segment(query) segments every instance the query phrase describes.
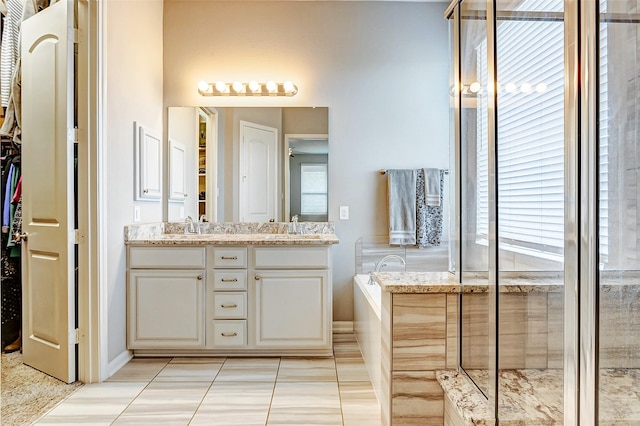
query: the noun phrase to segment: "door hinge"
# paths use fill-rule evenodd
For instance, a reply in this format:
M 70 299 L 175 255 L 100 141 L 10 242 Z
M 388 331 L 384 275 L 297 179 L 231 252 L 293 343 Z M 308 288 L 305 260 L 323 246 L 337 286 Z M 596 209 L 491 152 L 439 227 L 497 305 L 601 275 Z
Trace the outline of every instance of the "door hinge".
M 77 328 L 75 329 L 75 333 L 74 340 L 75 338 L 74 344 L 78 344 L 80 343 L 81 333 L 79 328 Z
M 85 238 L 84 234 L 79 231 L 81 230 L 75 229 L 73 232 L 74 244 L 80 244 L 84 243 L 85 239 Z
M 78 143 L 79 139 L 79 133 L 78 128 L 74 128 L 76 127 L 69 129 L 68 128 L 67 137 L 68 142 L 74 143 Z
M 79 44 L 79 29 L 75 28 L 73 28 L 73 43 L 77 44 L 78 42 Z

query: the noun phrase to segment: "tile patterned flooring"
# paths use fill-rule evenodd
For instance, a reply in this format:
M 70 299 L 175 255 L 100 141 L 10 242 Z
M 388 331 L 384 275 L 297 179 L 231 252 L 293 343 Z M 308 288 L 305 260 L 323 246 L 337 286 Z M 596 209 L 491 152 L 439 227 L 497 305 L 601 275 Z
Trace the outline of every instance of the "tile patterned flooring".
M 74 424 L 201 425 L 331 425 L 376 426 L 381 424 L 379 407 L 360 352 L 353 333 L 334 334 L 334 357 L 316 358 L 273 357 L 267 358 L 135 358 L 109 379 L 101 384 L 85 385 L 40 419 L 36 424 Z

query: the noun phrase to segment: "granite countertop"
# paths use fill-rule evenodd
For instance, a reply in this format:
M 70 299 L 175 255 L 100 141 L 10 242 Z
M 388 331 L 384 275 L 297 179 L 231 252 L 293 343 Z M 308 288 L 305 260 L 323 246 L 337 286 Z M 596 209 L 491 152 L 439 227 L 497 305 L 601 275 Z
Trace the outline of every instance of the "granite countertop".
M 375 279 L 384 291 L 396 293 L 488 293 L 490 289 L 487 279 L 477 278 L 465 279 L 461 286 L 456 279 L 455 274 L 448 272 L 379 272 L 374 274 Z M 562 278 L 551 274 L 531 274 L 523 276 L 502 277 L 500 284 L 500 293 L 537 293 L 564 292 Z
M 211 244 L 220 245 L 301 245 L 310 246 L 338 244 L 339 240 L 335 234 L 333 224 L 329 223 L 307 223 L 301 224 L 303 233 L 292 234 L 288 232 L 288 223 L 205 223 L 200 225 L 201 233 L 191 234 L 184 234 L 184 223 L 168 223 L 130 225 L 125 227 L 125 244 L 130 245 L 177 246 L 185 246 Z
M 454 274 L 447 272 L 379 272 L 374 274 L 375 281 L 381 286 L 382 290 L 392 293 L 458 293 L 461 285 L 457 282 Z

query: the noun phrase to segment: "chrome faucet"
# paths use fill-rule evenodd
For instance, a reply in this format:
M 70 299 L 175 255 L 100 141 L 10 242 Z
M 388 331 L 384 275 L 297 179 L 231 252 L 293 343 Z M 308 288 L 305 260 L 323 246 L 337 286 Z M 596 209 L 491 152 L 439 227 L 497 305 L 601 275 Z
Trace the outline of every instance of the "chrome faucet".
M 208 222 L 207 217 L 205 214 L 202 214 L 199 219 L 199 223 L 203 223 Z
M 300 233 L 299 232 L 298 227 L 298 215 L 293 215 L 291 219 L 292 225 L 291 233 L 296 234 Z
M 389 259 L 399 259 L 405 267 L 406 270 L 406 262 L 404 258 L 398 255 L 392 254 L 383 257 L 382 259 L 374 264 L 374 271 L 370 272 L 368 284 L 371 285 L 375 284 L 374 273 L 378 273 L 382 268 L 382 267 L 387 266 L 384 262 Z
M 184 233 L 187 234 L 195 234 L 199 233 L 199 227 L 197 228 L 191 216 L 187 216 L 185 220 L 185 229 Z

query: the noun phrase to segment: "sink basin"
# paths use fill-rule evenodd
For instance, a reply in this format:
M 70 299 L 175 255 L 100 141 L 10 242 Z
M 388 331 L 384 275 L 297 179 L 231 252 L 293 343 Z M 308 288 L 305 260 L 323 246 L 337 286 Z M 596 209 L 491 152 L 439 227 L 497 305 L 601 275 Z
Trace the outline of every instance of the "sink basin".
M 323 235 L 317 234 L 272 234 L 266 236 L 265 239 L 281 240 L 296 239 L 321 239 Z

